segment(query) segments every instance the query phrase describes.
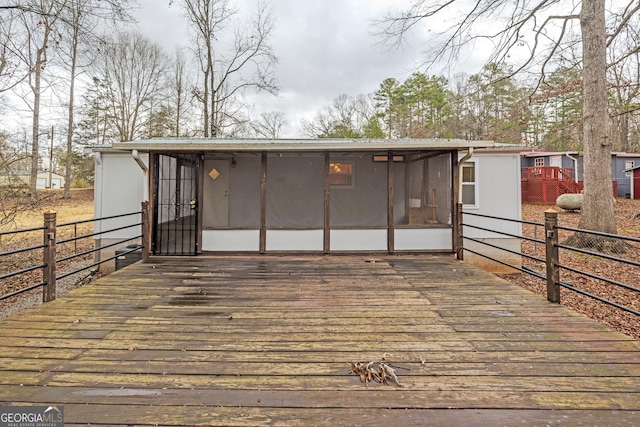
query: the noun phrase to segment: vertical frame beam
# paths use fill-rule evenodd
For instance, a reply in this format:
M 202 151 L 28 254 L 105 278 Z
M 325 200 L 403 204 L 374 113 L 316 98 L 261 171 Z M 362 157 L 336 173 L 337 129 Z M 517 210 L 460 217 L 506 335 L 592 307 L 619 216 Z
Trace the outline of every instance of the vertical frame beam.
M 387 240 L 387 248 L 389 253 L 394 253 L 395 249 L 394 209 L 394 168 L 393 151 L 388 151 L 387 156 L 388 190 L 388 213 Z
M 328 151 L 324 151 L 324 156 L 324 220 L 323 243 L 323 252 L 327 255 L 330 251 L 330 181 L 329 177 L 330 169 L 330 155 Z
M 453 252 L 456 253 L 458 259 L 463 260 L 463 255 L 462 239 L 463 231 L 462 226 L 463 222 L 462 213 L 462 205 L 459 199 L 459 190 L 460 182 L 459 171 L 458 150 L 454 150 L 450 152 L 451 176 L 452 181 L 451 188 L 451 195 L 450 195 L 452 202 L 451 210 L 452 220 L 452 232 Z
M 158 181 L 158 173 L 157 154 L 154 152 L 149 152 L 149 176 L 150 184 L 149 188 L 150 208 L 149 216 L 151 224 L 150 225 L 150 234 L 149 238 L 150 244 L 150 255 L 156 255 L 156 243 L 158 232 L 158 193 L 157 193 L 159 184 Z
M 267 197 L 267 153 L 262 151 L 261 156 L 261 177 L 260 188 L 261 194 L 260 201 L 260 221 L 259 244 L 259 252 L 263 255 L 266 251 L 266 215 L 267 207 L 266 209 Z
M 204 153 L 197 154 L 197 199 L 196 203 L 197 225 L 197 231 L 196 254 L 202 254 L 203 224 L 203 205 L 202 201 L 204 200 Z
M 454 251 L 458 260 L 464 260 L 464 242 L 463 229 L 464 225 L 463 220 L 463 203 L 458 203 L 455 205 L 456 209 L 455 221 L 453 225 L 454 229 Z

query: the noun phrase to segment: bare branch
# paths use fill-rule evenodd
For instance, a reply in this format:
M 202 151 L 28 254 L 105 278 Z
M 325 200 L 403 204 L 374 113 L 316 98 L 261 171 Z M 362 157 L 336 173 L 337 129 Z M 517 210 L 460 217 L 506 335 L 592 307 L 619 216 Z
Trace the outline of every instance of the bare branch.
M 640 9 L 640 2 L 634 7 L 630 9 L 628 8 L 633 4 L 632 0 L 627 6 L 625 10 L 622 14 L 622 19 L 618 25 L 614 30 L 612 34 L 608 35 L 607 40 L 607 47 L 609 47 L 613 41 L 627 26 L 632 17 L 636 15 Z

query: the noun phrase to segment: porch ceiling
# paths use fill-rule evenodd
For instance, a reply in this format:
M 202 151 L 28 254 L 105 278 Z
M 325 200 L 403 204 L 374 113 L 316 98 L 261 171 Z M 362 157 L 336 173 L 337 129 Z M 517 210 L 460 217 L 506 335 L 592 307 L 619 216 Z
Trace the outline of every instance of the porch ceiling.
M 147 151 L 194 152 L 218 151 L 229 152 L 245 152 L 268 151 L 278 152 L 289 151 L 352 151 L 407 150 L 466 150 L 470 148 L 491 148 L 501 146 L 493 141 L 471 141 L 459 139 L 247 139 L 225 138 L 154 138 L 150 139 L 116 143 L 112 144 L 114 149 Z

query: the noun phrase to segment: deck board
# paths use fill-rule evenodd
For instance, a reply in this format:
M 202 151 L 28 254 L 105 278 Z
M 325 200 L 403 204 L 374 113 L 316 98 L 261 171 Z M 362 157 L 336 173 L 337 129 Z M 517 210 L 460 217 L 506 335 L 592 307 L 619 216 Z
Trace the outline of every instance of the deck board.
M 0 323 L 0 404 L 64 404 L 66 425 L 284 425 L 449 425 L 454 424 L 515 425 L 637 425 L 640 415 L 640 342 L 485 272 L 448 257 L 408 256 L 368 257 L 349 256 L 179 257 L 156 258 L 126 268 L 57 299 Z M 366 362 L 383 358 L 396 367 L 400 385 L 362 384 L 358 377 L 348 374 L 348 362 Z

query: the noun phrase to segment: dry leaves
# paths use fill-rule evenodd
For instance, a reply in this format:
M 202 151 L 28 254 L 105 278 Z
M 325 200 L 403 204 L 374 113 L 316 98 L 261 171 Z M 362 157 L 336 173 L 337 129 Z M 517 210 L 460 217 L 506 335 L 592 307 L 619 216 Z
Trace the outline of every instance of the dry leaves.
M 361 381 L 368 387 L 369 382 L 373 381 L 390 386 L 392 380 L 398 387 L 404 387 L 399 382 L 395 369 L 388 363 L 380 361 L 372 361 L 367 363 L 355 362 L 356 363 L 349 362 L 349 374 L 354 374 L 359 375 Z

